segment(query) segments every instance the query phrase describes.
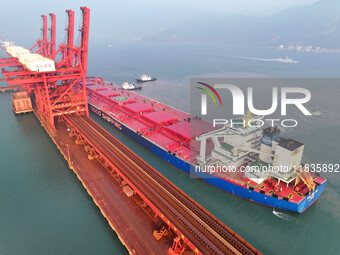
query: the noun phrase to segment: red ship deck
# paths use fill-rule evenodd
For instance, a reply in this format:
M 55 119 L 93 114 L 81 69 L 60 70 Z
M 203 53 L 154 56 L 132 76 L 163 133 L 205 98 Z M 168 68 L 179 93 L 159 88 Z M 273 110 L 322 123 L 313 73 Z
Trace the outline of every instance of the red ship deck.
M 123 123 L 133 130 L 142 134 L 147 138 L 160 146 L 166 150 L 171 151 L 181 158 L 187 161 L 195 160 L 198 150 L 190 155 L 190 142 L 194 142 L 195 135 L 196 136 L 215 129 L 211 123 L 195 118 L 188 114 L 173 108 L 163 103 L 145 97 L 133 92 L 124 90 L 120 87 L 108 82 L 102 82 L 98 78 L 87 79 L 87 86 L 89 102 L 105 112 L 109 115 Z M 211 152 L 213 145 L 208 143 L 207 154 Z

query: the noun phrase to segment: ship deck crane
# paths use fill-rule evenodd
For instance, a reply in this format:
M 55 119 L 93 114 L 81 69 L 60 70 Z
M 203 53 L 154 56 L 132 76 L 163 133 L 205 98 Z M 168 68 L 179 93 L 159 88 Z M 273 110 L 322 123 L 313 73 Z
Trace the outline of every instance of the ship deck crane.
M 309 191 L 313 191 L 315 188 L 315 184 L 312 177 L 311 177 L 309 172 L 304 170 L 306 169 L 304 167 L 302 172 L 300 172 L 296 171 L 296 173 L 299 178 L 296 178 L 294 187 L 295 186 L 297 186 L 299 182 L 299 180 L 300 178 L 307 187 L 308 187 Z M 302 176 L 304 175 L 303 174 L 308 176 L 306 177 L 307 176 Z

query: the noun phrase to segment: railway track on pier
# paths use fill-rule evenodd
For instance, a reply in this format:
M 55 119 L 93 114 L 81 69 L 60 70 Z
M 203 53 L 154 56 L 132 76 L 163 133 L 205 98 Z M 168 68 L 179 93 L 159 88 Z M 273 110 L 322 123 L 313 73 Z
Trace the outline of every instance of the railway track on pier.
M 262 254 L 245 241 L 229 228 L 183 192 L 120 142 L 102 128 L 90 118 L 82 116 L 65 116 L 65 119 L 88 141 L 92 141 L 90 145 L 94 148 L 114 165 L 137 189 L 137 193 L 140 192 L 178 228 L 195 246 L 198 250 L 204 254 Z

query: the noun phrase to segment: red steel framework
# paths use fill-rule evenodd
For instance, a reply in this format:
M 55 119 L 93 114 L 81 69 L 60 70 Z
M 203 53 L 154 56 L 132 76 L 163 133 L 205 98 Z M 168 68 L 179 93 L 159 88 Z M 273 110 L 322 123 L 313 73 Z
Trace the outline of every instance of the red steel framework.
M 38 38 L 37 42 L 28 50 L 33 51 L 38 45 L 38 49 L 34 52 L 40 54 L 43 56 L 52 59 L 53 61 L 55 57 L 56 41 L 56 15 L 52 13 L 49 14 L 50 18 L 51 25 L 49 29 L 47 28 L 48 24 L 47 17 L 46 15 L 41 15 L 43 24 L 41 29 L 42 31 L 42 40 Z M 50 32 L 50 41 L 48 41 L 48 29 Z
M 48 41 L 47 15 L 42 15 L 43 24 L 42 29 L 42 40 L 38 40 L 30 49 L 39 48 L 34 52 L 40 54 L 55 61 L 56 71 L 42 72 L 31 71 L 27 69 L 15 58 L 0 59 L 0 66 L 12 66 L 17 68 L 14 70 L 8 70 L 2 69 L 2 73 L 5 77 L 5 79 L 9 85 L 20 85 L 31 94 L 35 102 L 37 108 L 55 131 L 55 118 L 61 115 L 75 113 L 82 115 L 89 115 L 87 103 L 86 87 L 85 76 L 87 72 L 88 47 L 89 41 L 89 31 L 90 9 L 86 7 L 81 7 L 82 17 L 82 23 L 79 30 L 81 34 L 81 42 L 79 46 L 75 46 L 73 41 L 74 35 L 74 12 L 70 10 L 66 11 L 68 17 L 67 34 L 67 44 L 59 44 L 59 49 L 55 51 L 56 31 L 56 16 L 52 13 L 49 14 L 51 20 L 50 33 L 50 41 Z
M 56 16 L 52 13 L 49 14 L 51 20 L 50 33 L 50 41 L 48 41 L 47 15 L 42 15 L 43 24 L 42 29 L 42 40 L 37 40 L 36 44 L 31 47 L 30 51 L 37 47 L 39 48 L 34 52 L 40 54 L 55 61 L 55 71 L 42 72 L 30 71 L 14 57 L 0 59 L 0 66 L 10 66 L 15 67 L 15 70 L 6 70 L 2 67 L 2 73 L 10 86 L 21 86 L 29 92 L 35 103 L 40 115 L 48 121 L 48 125 L 56 131 L 55 124 L 55 119 L 60 116 L 72 114 L 89 116 L 87 103 L 86 84 L 85 76 L 87 72 L 89 33 L 90 9 L 86 7 L 81 7 L 82 17 L 82 23 L 79 30 L 81 34 L 81 41 L 79 46 L 74 46 L 74 12 L 70 10 L 66 10 L 68 18 L 68 23 L 66 28 L 67 36 L 67 40 L 66 44 L 59 44 L 59 50 L 55 50 L 56 42 Z M 173 245 L 168 252 L 171 254 L 179 254 L 183 252 L 182 239 L 193 250 L 195 254 L 202 254 L 191 241 L 180 231 L 176 227 L 145 195 L 127 178 L 125 178 L 128 184 L 136 190 L 144 200 L 163 221 L 173 229 L 175 233 L 181 235 L 175 239 Z M 244 245 L 250 249 L 250 253 L 260 254 L 253 247 L 249 245 L 232 231 L 228 230 L 235 237 Z M 205 210 L 203 215 L 208 215 L 219 224 L 222 224 Z M 98 150 L 97 152 L 108 162 L 110 162 L 106 156 Z M 89 140 L 86 142 L 96 149 L 96 145 Z M 112 164 L 112 168 L 119 172 L 121 171 Z M 127 149 L 131 157 L 132 154 L 131 150 Z M 174 187 L 175 191 L 179 191 L 178 187 Z M 193 203 L 196 207 L 200 206 L 194 202 Z M 162 177 L 168 184 L 169 181 Z M 104 138 L 98 139 L 100 142 Z M 88 140 L 85 136 L 83 139 Z M 133 166 L 132 162 L 129 166 Z

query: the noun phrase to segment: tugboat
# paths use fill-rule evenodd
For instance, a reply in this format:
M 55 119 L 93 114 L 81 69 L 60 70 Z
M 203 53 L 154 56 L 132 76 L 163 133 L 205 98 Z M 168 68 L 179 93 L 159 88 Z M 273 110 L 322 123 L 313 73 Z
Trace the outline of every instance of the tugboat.
M 129 83 L 126 81 L 122 84 L 122 88 L 126 90 L 132 90 L 141 89 L 141 86 L 137 86 L 131 83 Z
M 143 82 L 154 81 L 157 79 L 152 77 L 151 77 L 147 75 L 144 73 L 143 74 L 139 79 L 135 79 L 138 81 L 136 82 Z

